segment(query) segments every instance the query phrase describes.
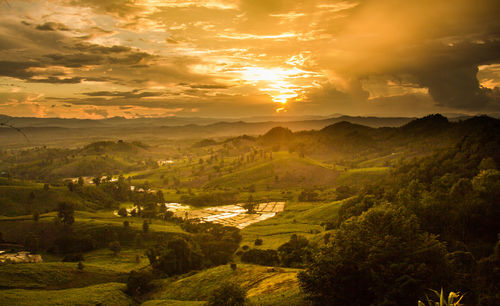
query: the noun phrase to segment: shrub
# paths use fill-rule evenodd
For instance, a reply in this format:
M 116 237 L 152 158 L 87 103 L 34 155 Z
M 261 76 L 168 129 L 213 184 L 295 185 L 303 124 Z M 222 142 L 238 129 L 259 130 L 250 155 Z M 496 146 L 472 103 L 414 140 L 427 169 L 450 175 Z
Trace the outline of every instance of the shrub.
M 238 284 L 232 283 L 225 283 L 219 287 L 214 290 L 210 295 L 208 299 L 208 306 L 241 306 L 245 304 L 246 294 L 245 290 L 241 288 Z
M 120 241 L 114 241 L 109 243 L 108 248 L 112 251 L 115 256 L 117 256 L 121 250 L 121 246 L 119 242 Z
M 164 273 L 167 275 L 173 275 L 182 274 L 194 270 L 202 268 L 202 261 L 203 257 L 199 248 L 200 247 L 181 238 L 176 238 L 171 240 L 161 242 L 154 247 L 149 249 L 146 254 L 155 272 Z
M 124 208 L 120 208 L 118 211 L 118 215 L 122 217 L 127 217 L 128 215 L 128 213 L 126 209 Z
M 132 296 L 136 296 L 148 292 L 151 288 L 150 284 L 153 279 L 152 273 L 148 271 L 138 271 L 132 270 L 129 275 L 127 282 L 127 286 L 126 293 Z

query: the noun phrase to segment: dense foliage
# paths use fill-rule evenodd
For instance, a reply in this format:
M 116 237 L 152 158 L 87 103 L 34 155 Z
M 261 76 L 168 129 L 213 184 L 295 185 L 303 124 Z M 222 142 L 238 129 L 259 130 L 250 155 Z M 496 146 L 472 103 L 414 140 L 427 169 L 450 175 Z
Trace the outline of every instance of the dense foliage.
M 456 292 L 468 292 L 463 300 L 467 304 L 490 305 L 499 304 L 498 255 L 490 253 L 500 232 L 500 173 L 497 168 L 500 163 L 500 126 L 497 120 L 486 118 L 476 118 L 467 122 L 467 135 L 453 147 L 436 153 L 430 156 L 401 163 L 385 183 L 364 188 L 358 195 L 344 202 L 338 212 L 338 216 L 327 223 L 327 229 L 333 229 L 325 247 L 314 257 L 313 261 L 299 277 L 303 290 L 315 301 L 321 304 L 362 305 L 368 304 L 385 305 L 415 305 L 418 299 L 424 297 L 426 288 L 450 288 Z M 447 125 L 441 120 L 439 126 Z
M 205 223 L 196 223 L 188 221 L 181 223 L 181 227 L 192 234 L 189 238 L 177 238 L 161 241 L 147 251 L 147 255 L 154 271 L 171 275 L 180 274 L 210 266 L 226 264 L 230 261 L 241 240 L 241 237 L 238 229 L 233 227 L 223 226 L 219 224 Z

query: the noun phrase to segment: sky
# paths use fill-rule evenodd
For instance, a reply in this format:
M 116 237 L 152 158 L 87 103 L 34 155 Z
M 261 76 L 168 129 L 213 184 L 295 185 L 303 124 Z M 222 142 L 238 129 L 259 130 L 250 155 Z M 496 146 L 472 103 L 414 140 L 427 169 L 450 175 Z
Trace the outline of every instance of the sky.
M 0 0 L 0 115 L 99 119 L 120 116 L 128 118 L 177 116 L 194 117 L 241 118 L 255 116 L 277 116 L 330 115 L 421 116 L 431 113 L 466 114 L 500 114 L 500 3 L 496 0 L 332 0 L 205 0 L 62 0 L 30 1 Z

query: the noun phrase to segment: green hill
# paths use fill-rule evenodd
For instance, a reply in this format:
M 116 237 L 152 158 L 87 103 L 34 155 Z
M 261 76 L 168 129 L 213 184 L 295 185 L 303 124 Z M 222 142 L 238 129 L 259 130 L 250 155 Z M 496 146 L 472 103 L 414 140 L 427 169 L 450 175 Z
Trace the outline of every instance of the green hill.
M 323 228 L 321 224 L 329 220 L 334 217 L 343 201 L 337 201 L 329 203 L 287 203 L 285 207 L 285 211 L 270 219 L 253 224 L 241 230 L 243 238 L 241 245 L 247 245 L 254 248 L 254 241 L 258 238 L 263 240 L 263 244 L 257 248 L 268 249 L 276 249 L 281 245 L 289 240 L 291 235 L 295 234 L 303 236 L 309 239 L 316 239 L 318 234 L 322 232 Z
M 83 270 L 78 270 L 77 263 L 53 262 L 45 262 L 34 264 L 27 263 L 25 264 L 8 264 L 0 265 L 0 288 L 35 289 L 62 289 L 83 287 L 102 283 L 117 282 L 126 282 L 126 274 L 116 272 L 86 264 Z
M 134 303 L 124 292 L 126 285 L 119 283 L 107 283 L 81 288 L 77 288 L 61 290 L 35 290 L 13 289 L 0 291 L 0 304 L 3 305 L 87 305 L 130 305 Z
M 333 184 L 339 172 L 308 159 L 300 158 L 286 152 L 281 152 L 274 155 L 273 160 L 265 161 L 247 168 L 239 169 L 234 172 L 212 180 L 206 185 L 209 187 L 223 186 L 244 187 L 254 184 L 258 186 L 269 186 L 273 188 L 283 188 L 302 187 L 323 186 Z
M 174 281 L 170 279 L 160 280 L 156 282 L 157 288 L 150 297 L 155 300 L 175 300 L 198 301 L 206 300 L 212 291 L 225 281 L 239 284 L 243 288 L 247 291 L 247 296 L 252 303 L 263 305 L 305 305 L 299 290 L 297 277 L 298 269 L 280 268 L 265 267 L 256 265 L 238 264 L 235 272 L 227 265 L 217 267 L 205 270 L 190 276 L 185 277 Z

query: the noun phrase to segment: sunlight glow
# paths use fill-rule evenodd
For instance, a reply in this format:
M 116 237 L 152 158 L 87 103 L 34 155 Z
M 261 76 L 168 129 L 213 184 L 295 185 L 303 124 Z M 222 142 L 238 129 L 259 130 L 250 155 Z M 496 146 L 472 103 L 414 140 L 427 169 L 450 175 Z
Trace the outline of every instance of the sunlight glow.
M 319 75 L 316 73 L 300 69 L 296 67 L 291 68 L 273 67 L 275 68 L 253 67 L 245 67 L 240 69 L 233 71 L 239 73 L 244 81 L 257 86 L 259 90 L 268 94 L 274 102 L 284 104 L 293 99 L 300 100 L 300 96 L 304 93 L 306 88 L 313 87 L 309 83 L 303 84 L 304 80 Z M 285 110 L 280 106 L 279 111 Z

